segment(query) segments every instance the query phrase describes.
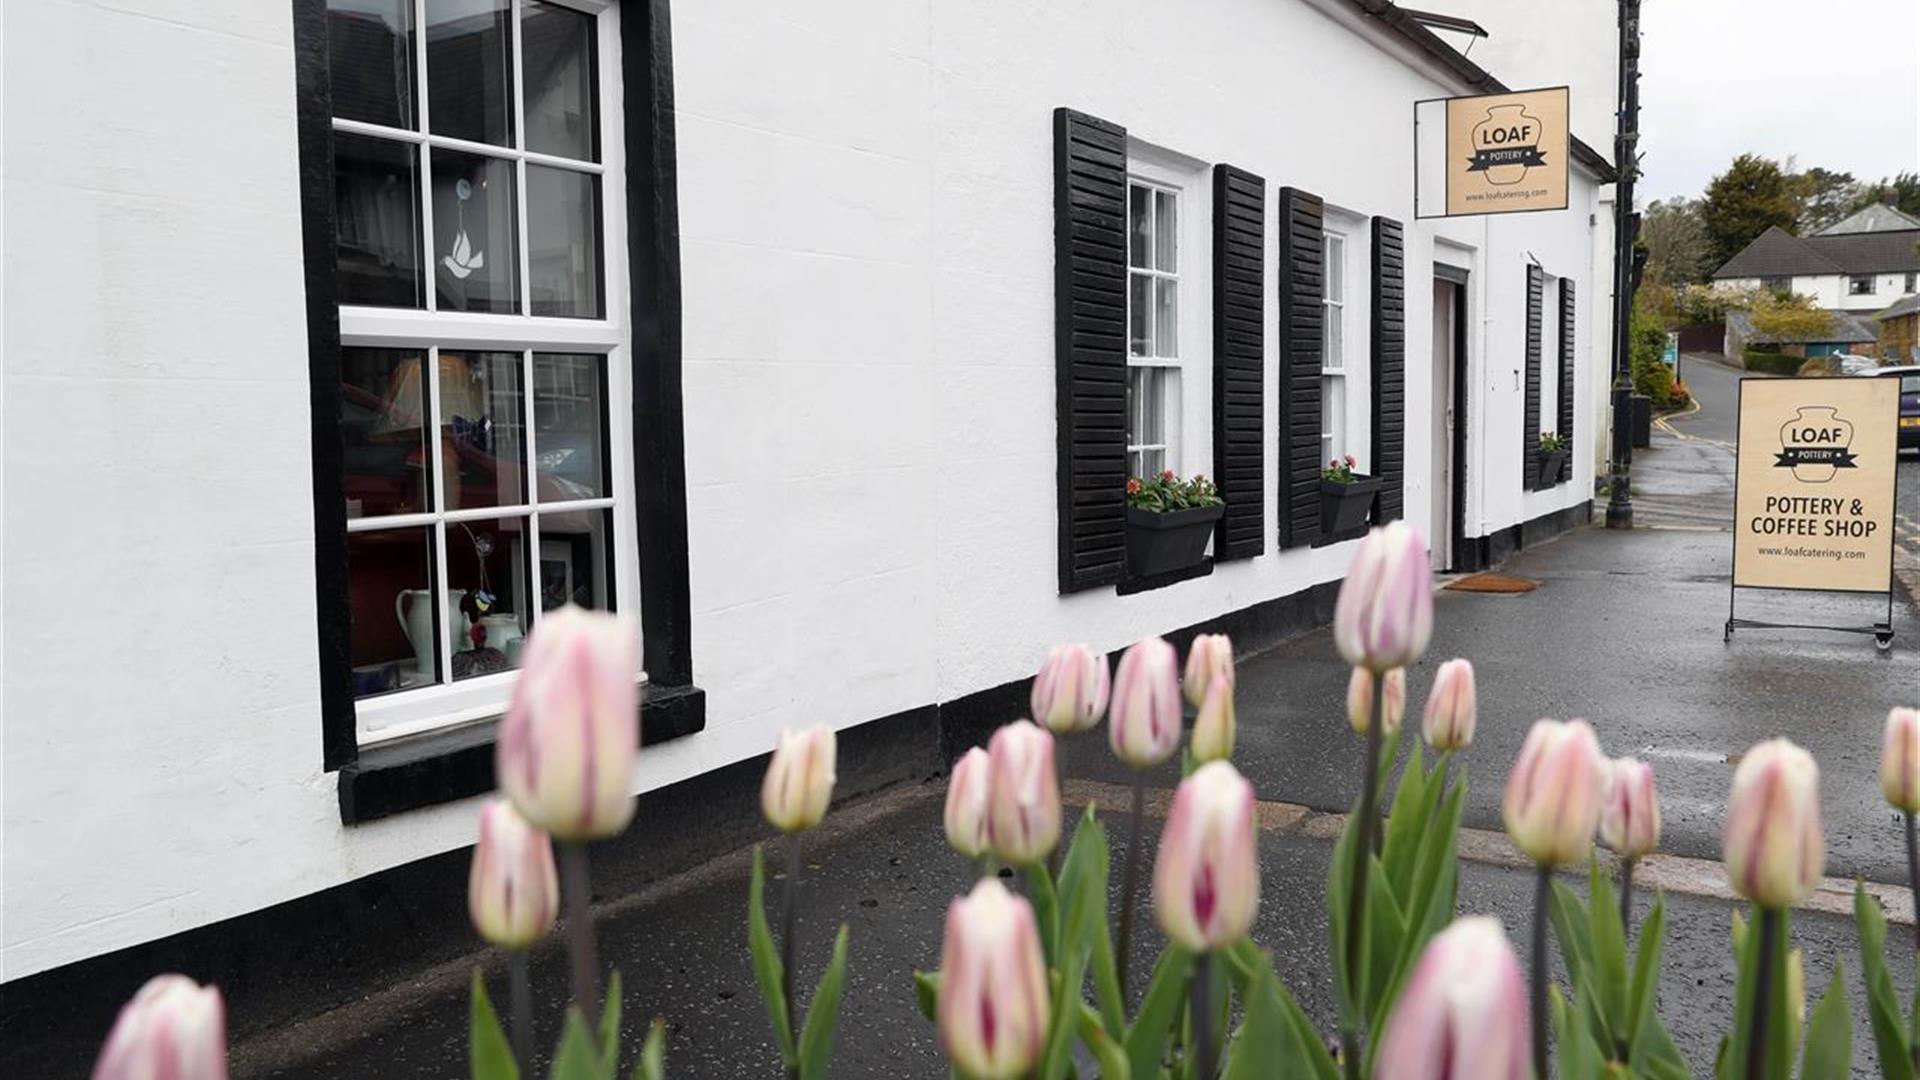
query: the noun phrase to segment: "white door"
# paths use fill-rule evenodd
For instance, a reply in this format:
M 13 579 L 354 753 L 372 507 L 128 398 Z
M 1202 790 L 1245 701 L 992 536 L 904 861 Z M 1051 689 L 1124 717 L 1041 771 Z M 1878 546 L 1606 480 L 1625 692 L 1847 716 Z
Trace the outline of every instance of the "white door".
M 1433 570 L 1441 571 L 1451 567 L 1454 511 L 1453 462 L 1455 413 L 1454 398 L 1454 376 L 1456 328 L 1456 308 L 1460 287 L 1453 282 L 1437 278 L 1433 282 L 1431 409 L 1431 520 L 1427 529 Z

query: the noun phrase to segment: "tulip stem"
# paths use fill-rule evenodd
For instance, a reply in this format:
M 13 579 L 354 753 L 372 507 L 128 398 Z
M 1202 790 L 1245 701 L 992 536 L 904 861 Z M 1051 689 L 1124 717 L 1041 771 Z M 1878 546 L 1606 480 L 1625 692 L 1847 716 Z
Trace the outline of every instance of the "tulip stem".
M 532 1063 L 533 1045 L 532 1005 L 527 952 L 522 949 L 512 949 L 507 952 L 509 979 L 513 1053 L 520 1077 L 534 1078 Z
M 1054 739 L 1055 747 L 1056 791 L 1065 792 L 1067 772 L 1067 750 L 1073 740 L 1065 735 L 1056 735 Z M 1047 858 L 1047 871 L 1050 877 L 1057 881 L 1061 856 L 1062 844 L 1056 843 Z
M 1917 898 L 1915 907 L 1920 908 L 1920 845 L 1916 841 L 1916 830 L 1913 812 L 1903 812 L 1905 840 L 1909 873 L 1910 896 Z M 1920 1040 L 1915 1040 L 1911 1049 L 1911 1058 L 1916 1072 L 1920 1074 Z M 1920 969 L 1920 920 L 1916 920 L 1915 927 L 1916 957 L 1916 967 Z
M 1759 923 L 1760 943 L 1753 1001 L 1753 1011 L 1750 1021 L 1745 1075 L 1748 1080 L 1761 1080 L 1766 1070 L 1768 1028 L 1774 959 L 1779 944 L 1780 914 L 1778 909 L 1761 907 Z
M 1631 939 L 1633 876 L 1637 860 L 1632 857 L 1627 857 L 1622 860 L 1620 905 L 1619 909 L 1623 935 L 1623 941 Z
M 782 992 L 786 1012 L 788 1028 L 797 1044 L 799 1028 L 796 1022 L 796 1009 L 794 991 L 794 969 L 795 931 L 798 885 L 803 866 L 802 838 L 804 834 L 797 831 L 787 835 L 788 868 L 783 892 L 781 944 L 782 960 Z M 788 1067 L 788 1077 L 798 1078 L 798 1061 Z
M 590 908 L 590 872 L 587 849 L 584 842 L 567 841 L 557 844 L 562 875 L 573 980 L 572 986 L 574 1001 L 592 1033 L 600 1010 L 600 990 L 596 947 Z
M 1549 901 L 1552 885 L 1552 868 L 1547 865 L 1538 866 L 1531 944 L 1531 1027 L 1534 1074 L 1538 1080 L 1548 1080 L 1548 1065 L 1547 928 L 1549 917 Z
M 1193 1051 L 1196 1067 L 1193 1076 L 1196 1080 L 1213 1080 L 1217 1070 L 1213 1046 L 1211 987 L 1211 952 L 1200 952 L 1196 958 L 1194 967 L 1191 996 L 1192 1027 L 1195 1043 Z
M 1141 837 L 1144 827 L 1145 779 L 1142 770 L 1134 770 L 1133 776 L 1128 848 L 1125 862 L 1118 936 L 1119 943 L 1116 959 L 1116 972 L 1122 999 L 1126 1000 L 1129 993 L 1129 959 Z
M 1357 1020 L 1364 1010 L 1364 974 L 1361 959 L 1367 901 L 1368 870 L 1372 855 L 1372 836 L 1376 814 L 1376 786 L 1382 743 L 1384 699 L 1381 673 L 1373 672 L 1369 675 L 1373 684 L 1373 708 L 1366 734 L 1366 751 L 1356 839 L 1352 853 L 1345 949 L 1346 982 L 1351 1013 L 1356 1019 L 1356 1027 L 1342 1032 L 1343 1050 L 1347 1075 L 1357 1080 L 1361 1067 Z

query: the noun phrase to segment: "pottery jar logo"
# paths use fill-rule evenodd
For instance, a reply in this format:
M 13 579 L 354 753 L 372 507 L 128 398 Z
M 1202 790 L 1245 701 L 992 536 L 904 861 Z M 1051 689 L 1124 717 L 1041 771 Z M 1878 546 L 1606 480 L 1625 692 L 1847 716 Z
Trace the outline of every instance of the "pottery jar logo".
M 1514 103 L 1493 106 L 1487 109 L 1487 116 L 1474 125 L 1469 134 L 1473 156 L 1468 159 L 1467 172 L 1483 172 L 1489 184 L 1500 186 L 1516 184 L 1525 179 L 1529 168 L 1546 165 L 1545 153 L 1540 147 L 1543 131 L 1542 123 L 1527 111 L 1526 104 Z
M 1856 468 L 1857 455 L 1849 451 L 1854 431 L 1853 423 L 1838 416 L 1836 408 L 1831 406 L 1803 406 L 1780 429 L 1781 451 L 1776 455 L 1774 467 L 1791 469 L 1796 480 L 1809 483 L 1826 483 L 1840 470 Z

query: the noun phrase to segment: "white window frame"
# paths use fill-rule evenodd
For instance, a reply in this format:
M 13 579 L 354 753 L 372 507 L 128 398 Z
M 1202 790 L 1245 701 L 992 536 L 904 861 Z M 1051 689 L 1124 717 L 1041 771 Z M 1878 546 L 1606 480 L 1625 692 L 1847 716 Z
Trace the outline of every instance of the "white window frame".
M 1322 349 L 1320 442 L 1322 463 L 1328 463 L 1353 452 L 1349 442 L 1352 426 L 1350 422 L 1355 381 L 1352 376 L 1354 314 L 1357 308 L 1352 270 L 1355 248 L 1354 233 L 1328 224 L 1324 229 L 1323 242 Z M 1336 340 L 1330 329 L 1338 326 L 1338 357 L 1330 346 Z M 1334 257 L 1336 247 L 1339 252 L 1338 267 Z M 1337 298 L 1333 286 L 1337 282 L 1339 286 Z M 1334 215 L 1328 214 L 1326 220 L 1330 223 Z M 1337 396 L 1339 408 L 1334 407 Z
M 1164 466 L 1183 476 L 1210 472 L 1211 376 L 1208 347 L 1211 323 L 1209 299 L 1211 256 L 1207 226 L 1212 212 L 1206 163 L 1130 138 L 1128 149 L 1129 244 L 1127 320 L 1128 408 L 1131 417 L 1132 368 L 1155 367 L 1167 371 L 1161 404 L 1164 443 L 1128 445 L 1128 468 L 1131 473 L 1136 452 L 1164 446 Z M 1174 271 L 1134 270 L 1131 265 L 1130 193 L 1135 185 L 1174 194 L 1177 200 L 1176 257 Z M 1176 356 L 1134 356 L 1131 345 L 1132 277 L 1136 272 L 1175 280 Z
M 504 147 L 429 133 L 425 0 L 413 0 L 416 131 L 334 117 L 334 131 L 370 135 L 416 146 L 425 307 L 417 309 L 347 305 L 339 307 L 340 346 L 417 348 L 424 352 L 427 401 L 438 402 L 440 348 L 521 353 L 522 394 L 527 406 L 524 440 L 530 486 L 537 454 L 532 410 L 533 352 L 604 354 L 609 494 L 605 497 L 556 503 L 449 510 L 348 520 L 348 533 L 430 524 L 434 529 L 435 596 L 448 596 L 445 529 L 462 521 L 526 516 L 528 551 L 539 553 L 538 515 L 563 511 L 612 510 L 610 569 L 614 607 L 637 620 L 640 593 L 634 487 L 630 329 L 628 323 L 624 134 L 618 5 L 605 0 L 543 0 L 595 16 L 598 163 L 523 150 L 526 138 L 522 59 L 521 0 L 512 0 L 515 146 Z M 513 161 L 516 177 L 519 314 L 437 311 L 430 157 L 436 147 Z M 602 315 L 596 319 L 530 315 L 532 290 L 526 176 L 529 162 L 600 176 Z M 439 618 L 440 683 L 356 700 L 356 734 L 361 747 L 500 716 L 505 708 L 518 672 L 508 671 L 451 681 L 452 627 Z M 429 439 L 432 469 L 439 484 L 441 439 Z M 525 601 L 532 626 L 543 616 L 530 586 Z
M 1565 433 L 1558 430 L 1559 368 L 1559 323 L 1558 284 L 1561 279 L 1543 269 L 1541 273 L 1542 287 L 1540 361 L 1540 407 L 1537 434 L 1553 433 L 1564 438 Z
M 1878 280 L 1876 275 L 1849 275 L 1847 286 L 1849 296 L 1871 296 L 1876 294 Z

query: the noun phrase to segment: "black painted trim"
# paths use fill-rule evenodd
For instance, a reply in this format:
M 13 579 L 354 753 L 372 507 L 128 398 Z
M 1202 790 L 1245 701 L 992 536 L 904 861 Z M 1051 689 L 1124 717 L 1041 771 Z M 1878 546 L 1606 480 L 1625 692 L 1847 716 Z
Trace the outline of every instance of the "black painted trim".
M 1497 565 L 1515 553 L 1576 528 L 1592 524 L 1593 500 L 1587 500 L 1578 504 L 1543 514 L 1487 535 L 1468 538 L 1463 546 L 1457 549 L 1456 569 L 1462 572 L 1475 572 Z
M 1277 494 L 1280 548 L 1310 545 L 1319 536 L 1321 463 L 1320 456 L 1321 377 L 1324 343 L 1324 206 L 1319 196 L 1295 188 L 1282 187 L 1278 195 L 1279 255 L 1276 267 L 1277 286 L 1279 370 Z
M 1406 380 L 1405 270 L 1403 225 L 1397 220 L 1376 216 L 1371 221 L 1370 270 L 1370 356 L 1372 383 L 1369 399 L 1371 427 L 1371 472 L 1384 482 L 1373 506 L 1372 523 L 1378 526 L 1403 517 L 1405 460 Z
M 1454 283 L 1453 341 L 1452 404 L 1455 421 L 1453 426 L 1451 473 L 1452 501 L 1451 511 L 1452 564 L 1448 569 L 1463 569 L 1469 547 L 1466 532 L 1467 511 L 1466 502 L 1469 464 L 1468 439 L 1469 422 L 1474 395 L 1471 391 L 1469 352 L 1469 272 L 1465 269 L 1435 263 L 1435 277 Z
M 1116 587 L 1117 595 L 1129 595 L 1163 588 L 1185 581 L 1210 575 L 1213 571 L 1216 558 L 1210 555 L 1190 566 L 1151 575 L 1124 577 Z
M 1265 552 L 1264 404 L 1265 371 L 1264 324 L 1265 182 L 1262 177 L 1224 163 L 1213 169 L 1213 438 L 1214 476 L 1226 507 L 1214 531 L 1214 556 L 1222 561 L 1255 557 Z
M 1522 451 L 1523 470 L 1522 490 L 1537 490 L 1542 453 L 1540 438 L 1542 403 L 1542 350 L 1544 273 L 1541 267 L 1530 262 L 1526 267 L 1524 367 L 1524 389 Z
M 1576 411 L 1575 405 L 1576 365 L 1576 316 L 1575 285 L 1571 277 L 1562 277 L 1559 282 L 1559 338 L 1557 408 L 1558 434 L 1564 439 L 1569 450 L 1568 457 L 1563 461 L 1559 479 L 1563 482 L 1571 479 Z

